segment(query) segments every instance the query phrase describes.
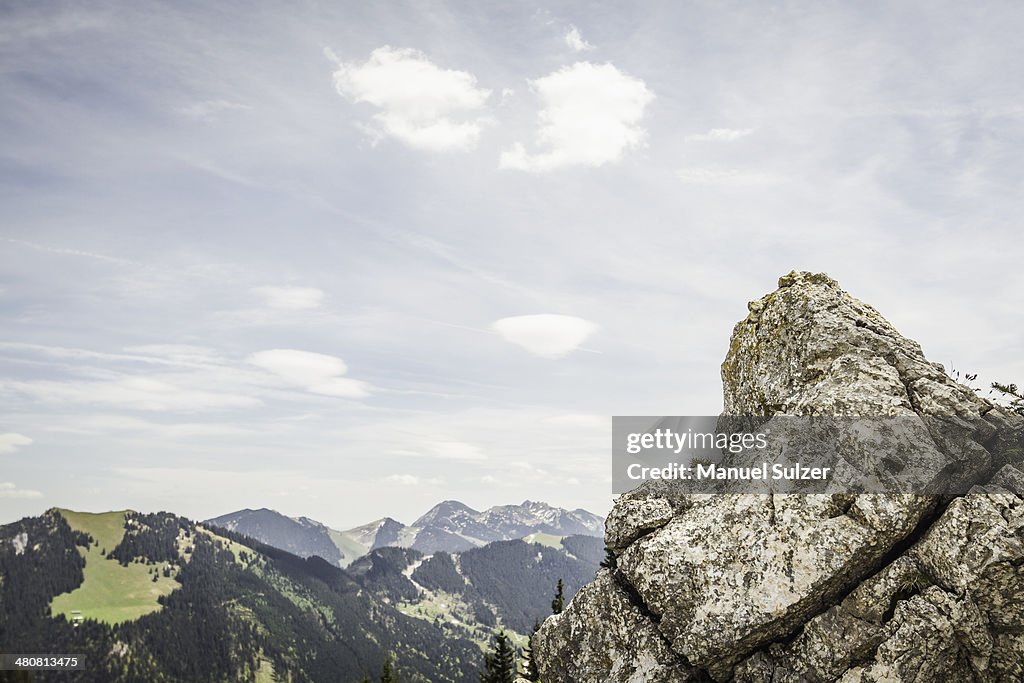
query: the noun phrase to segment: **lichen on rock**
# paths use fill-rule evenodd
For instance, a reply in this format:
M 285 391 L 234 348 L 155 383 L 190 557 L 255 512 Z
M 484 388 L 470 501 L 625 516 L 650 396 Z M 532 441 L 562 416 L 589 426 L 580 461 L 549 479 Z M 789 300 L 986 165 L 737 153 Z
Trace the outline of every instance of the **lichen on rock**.
M 670 482 L 653 482 L 618 498 L 606 524 L 606 543 L 617 555 L 617 564 L 579 592 L 562 614 L 548 619 L 534 638 L 534 651 L 544 683 L 655 681 L 1024 681 L 1024 476 L 1018 456 L 992 438 L 954 455 L 975 465 L 964 469 L 978 484 L 965 496 L 886 495 L 676 494 Z M 918 343 L 904 337 L 872 307 L 848 295 L 827 275 L 795 272 L 780 278 L 779 289 L 749 304 L 749 315 L 736 325 L 722 369 L 725 413 L 767 420 L 783 415 L 872 416 L 959 416 L 981 426 L 922 427 L 923 448 L 947 454 L 956 431 L 1021 433 L 1022 420 L 977 396 L 926 359 Z M 886 448 L 884 432 L 872 447 Z

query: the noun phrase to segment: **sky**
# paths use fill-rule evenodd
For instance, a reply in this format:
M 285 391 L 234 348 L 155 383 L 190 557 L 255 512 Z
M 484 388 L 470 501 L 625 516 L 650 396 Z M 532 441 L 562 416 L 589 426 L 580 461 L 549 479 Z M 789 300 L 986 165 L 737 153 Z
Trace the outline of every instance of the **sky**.
M 56 2 L 33 0 L 0 5 L 0 523 L 53 508 L 161 510 L 201 519 L 245 507 L 267 507 L 345 528 L 387 515 L 408 523 L 441 499 L 457 499 L 478 508 L 530 499 L 606 514 L 611 504 L 610 415 L 714 415 L 722 408 L 720 367 L 734 323 L 789 270 L 825 271 L 922 345 L 930 359 L 989 380 L 1024 381 L 1020 216 L 1024 215 L 1024 6 L 1019 3 L 731 2 L 560 3 L 551 7 L 525 2 Z

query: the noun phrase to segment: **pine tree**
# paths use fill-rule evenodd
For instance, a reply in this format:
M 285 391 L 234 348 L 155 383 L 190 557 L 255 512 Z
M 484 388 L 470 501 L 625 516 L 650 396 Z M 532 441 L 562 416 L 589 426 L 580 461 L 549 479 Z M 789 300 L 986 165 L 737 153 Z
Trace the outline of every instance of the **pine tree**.
M 1007 408 L 1019 415 L 1024 416 L 1024 395 L 1017 385 L 1012 383 L 1006 384 L 997 382 L 993 382 L 991 386 L 994 391 L 998 392 Z
M 514 683 L 515 677 L 515 651 L 508 637 L 502 632 L 497 632 L 495 636 L 495 645 L 491 652 L 484 655 L 484 671 L 480 673 L 480 683 Z
M 600 563 L 600 567 L 615 570 L 617 567 L 617 558 L 611 548 L 605 547 L 605 558 Z
M 538 631 L 540 627 L 540 622 L 535 620 L 530 637 L 527 642 L 522 651 L 522 677 L 529 681 L 539 681 L 539 672 L 536 665 L 532 649 L 532 638 Z
M 557 584 L 555 596 L 551 603 L 552 613 L 557 615 L 563 611 L 564 605 L 564 589 L 563 580 L 559 577 Z
M 390 657 L 387 657 L 384 662 L 380 679 L 381 683 L 397 683 L 397 675 L 393 672 Z

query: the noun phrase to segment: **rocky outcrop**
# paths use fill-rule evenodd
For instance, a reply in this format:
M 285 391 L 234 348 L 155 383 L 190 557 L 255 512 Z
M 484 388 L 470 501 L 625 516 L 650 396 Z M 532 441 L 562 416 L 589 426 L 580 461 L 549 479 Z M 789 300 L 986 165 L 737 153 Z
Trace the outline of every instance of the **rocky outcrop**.
M 921 426 L 921 448 L 943 472 L 953 463 L 970 492 L 962 496 L 849 493 L 798 495 L 740 493 L 711 495 L 682 494 L 671 482 L 653 482 L 619 498 L 606 523 L 606 543 L 617 555 L 617 566 L 580 591 L 562 614 L 549 618 L 535 637 L 534 650 L 544 683 L 713 680 L 720 681 L 1024 681 L 1024 477 L 1019 469 L 1021 420 L 982 399 L 926 359 L 917 343 L 900 335 L 876 310 L 850 296 L 823 274 L 792 273 L 780 279 L 778 290 L 748 305 L 750 314 L 736 326 L 722 371 L 727 415 L 757 416 L 761 423 L 782 415 L 894 416 L 923 421 L 929 416 L 961 416 L 951 429 Z M 893 435 L 873 435 L 873 449 L 886 451 Z M 953 440 L 950 429 L 970 438 Z

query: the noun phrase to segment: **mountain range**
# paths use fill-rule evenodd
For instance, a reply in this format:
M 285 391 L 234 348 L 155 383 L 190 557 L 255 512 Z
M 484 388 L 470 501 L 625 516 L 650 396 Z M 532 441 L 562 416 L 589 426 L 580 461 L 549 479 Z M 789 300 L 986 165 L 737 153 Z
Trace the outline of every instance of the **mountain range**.
M 503 630 L 521 647 L 535 622 L 548 615 L 556 584 L 562 582 L 566 602 L 594 576 L 605 550 L 601 537 L 550 533 L 591 527 L 596 517 L 530 502 L 478 512 L 458 503 L 440 504 L 410 527 L 380 523 L 363 526 L 364 536 L 345 535 L 342 540 L 368 545 L 409 539 L 410 547 L 388 545 L 371 549 L 343 569 L 341 546 L 323 540 L 342 537 L 314 520 L 286 517 L 270 510 L 241 511 L 231 529 L 166 513 L 111 512 L 87 513 L 56 509 L 0 527 L 0 652 L 76 652 L 87 658 L 87 671 L 48 673 L 47 681 L 360 681 L 377 675 L 388 661 L 402 680 L 436 683 L 477 680 L 482 654 L 496 630 Z M 482 539 L 531 532 L 525 539 L 499 540 L 453 553 L 437 549 L 424 553 L 410 545 L 425 538 Z M 244 532 L 256 523 L 282 547 L 257 541 Z
M 346 567 L 372 550 L 385 547 L 408 548 L 427 555 L 437 552 L 457 553 L 494 542 L 521 539 L 536 535 L 559 537 L 574 536 L 602 536 L 604 519 L 583 509 L 567 510 L 529 499 L 518 505 L 504 505 L 478 511 L 460 502 L 450 500 L 438 503 L 409 526 L 387 517 L 346 530 L 336 530 L 306 517 L 288 517 L 270 509 L 245 509 L 206 520 L 206 524 L 244 535 L 301 557 L 318 556 L 339 567 Z

